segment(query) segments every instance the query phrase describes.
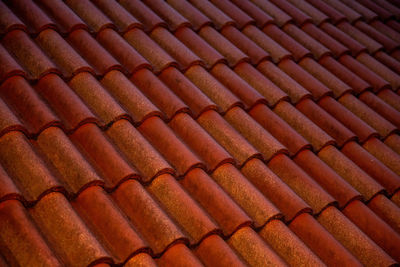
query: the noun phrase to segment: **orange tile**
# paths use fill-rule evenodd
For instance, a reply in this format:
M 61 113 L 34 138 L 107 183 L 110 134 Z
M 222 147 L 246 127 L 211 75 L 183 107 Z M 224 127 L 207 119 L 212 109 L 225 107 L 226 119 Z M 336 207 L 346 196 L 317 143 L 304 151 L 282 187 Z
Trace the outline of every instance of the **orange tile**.
M 158 266 L 163 267 L 173 266 L 182 267 L 187 267 L 191 266 L 195 267 L 199 267 L 203 266 L 199 259 L 192 253 L 190 249 L 188 249 L 185 245 L 181 244 L 176 244 L 170 248 L 156 261 Z
M 124 266 L 129 267 L 140 267 L 144 266 L 153 267 L 157 267 L 157 265 L 156 263 L 151 256 L 145 253 L 141 253 L 137 254 L 128 260 L 124 265 Z
M 7 51 L 1 44 L 0 46 L 0 56 L 1 62 L 3 62 L 0 68 L 0 82 L 2 82 L 9 78 L 15 75 L 20 75 L 26 78 L 26 74 L 24 70 Z
M 24 266 L 31 265 L 63 266 L 54 253 L 46 243 L 24 208 L 18 200 L 9 200 L 0 203 L 0 235 L 2 242 L 1 252 L 8 264 Z
M 144 3 L 148 6 L 160 16 L 168 25 L 170 30 L 174 32 L 175 31 L 179 28 L 182 27 L 191 26 L 190 22 L 184 17 L 172 8 L 169 4 L 164 1 L 156 0 L 145 0 Z
M 212 24 L 210 19 L 194 7 L 187 1 L 181 0 L 167 0 L 167 3 L 170 5 L 183 16 L 190 21 L 191 25 L 195 31 L 197 31 L 205 25 L 209 25 Z

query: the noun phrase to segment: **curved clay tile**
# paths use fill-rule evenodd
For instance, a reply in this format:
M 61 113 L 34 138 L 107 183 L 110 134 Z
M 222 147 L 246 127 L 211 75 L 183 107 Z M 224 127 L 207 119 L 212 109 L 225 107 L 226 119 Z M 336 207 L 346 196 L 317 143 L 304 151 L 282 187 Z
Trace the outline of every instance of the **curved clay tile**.
M 373 11 L 384 21 L 386 21 L 390 19 L 395 17 L 394 13 L 392 13 L 392 10 L 388 11 L 381 3 L 378 2 L 384 2 L 382 1 L 377 1 L 363 0 L 359 0 L 358 2 L 369 9 Z
M 212 25 L 212 24 L 211 20 L 185 0 L 167 0 L 166 2 L 171 6 L 183 16 L 190 21 L 192 28 L 196 31 L 200 30 L 203 26 L 208 25 Z
M 285 221 L 290 221 L 300 214 L 305 212 L 310 213 L 312 212 L 311 208 L 285 183 L 274 173 L 259 159 L 252 159 L 245 164 L 241 171 L 246 177 L 266 198 L 274 203 L 283 213 Z
M 82 72 L 75 76 L 70 80 L 68 84 L 72 90 L 76 93 L 95 114 L 101 121 L 103 125 L 107 125 L 119 119 L 127 116 L 126 112 L 116 101 L 102 86 L 91 74 L 86 72 Z
M 392 52 L 393 50 L 398 49 L 400 45 L 395 41 L 380 32 L 364 22 L 360 21 L 358 21 L 355 25 L 358 29 L 362 31 L 370 37 L 372 38 L 383 46 L 388 53 Z
M 26 131 L 26 130 L 23 125 L 16 116 L 10 109 L 2 99 L 0 99 L 0 137 L 7 133 L 8 132 L 18 130 L 23 132 Z
M 301 88 L 305 89 L 311 93 L 314 100 L 318 100 L 323 97 L 327 95 L 332 95 L 332 91 L 316 78 L 309 73 L 291 60 L 283 60 L 277 66 L 293 79 L 296 81 L 291 83 L 296 85 L 296 87 L 300 87 L 300 90 L 296 90 L 302 92 Z M 304 95 L 300 99 L 308 98 L 308 96 L 303 94 Z M 264 72 L 268 72 L 266 68 L 264 68 Z M 260 68 L 264 66 L 260 64 Z
M 17 75 L 24 76 L 25 78 L 26 74 L 23 69 L 7 51 L 0 43 L 0 60 L 2 63 L 0 67 L 0 83 L 1 83 L 10 77 Z
M 308 99 L 305 99 L 295 106 L 299 110 L 329 135 L 334 138 L 337 143 L 340 148 L 346 143 L 352 140 L 357 140 L 356 135 L 344 126 L 314 102 Z
M 57 74 L 48 74 L 39 80 L 38 82 L 34 87 L 35 91 L 44 99 L 46 100 L 46 104 L 51 108 L 60 119 L 63 127 L 68 131 L 72 131 L 84 123 L 91 122 L 98 123 L 98 119 L 73 91 Z
M 94 262 L 105 261 L 110 261 L 109 255 L 93 235 L 81 219 L 75 212 L 66 198 L 61 194 L 56 191 L 45 196 L 29 211 L 36 224 L 40 230 L 46 237 L 46 239 L 55 252 L 65 264 L 79 266 L 85 266 Z M 64 241 L 69 239 L 69 243 Z
M 235 253 L 233 249 L 229 247 L 229 246 L 220 236 L 216 235 L 211 235 L 202 241 L 198 247 L 194 251 L 195 255 L 207 266 L 215 266 L 219 265 L 226 266 L 231 266 L 244 267 L 246 266 L 240 258 Z
M 179 29 L 175 32 L 175 36 L 191 50 L 201 58 L 209 69 L 218 63 L 223 62 L 225 64 L 226 60 L 223 55 L 222 55 L 203 39 L 193 31 L 186 27 L 184 27 Z
M 163 115 L 153 103 L 145 97 L 137 87 L 119 71 L 111 71 L 105 75 L 101 81 L 101 83 L 106 90 L 120 103 L 129 114 L 135 123 L 139 124 L 149 117 L 154 116 L 158 116 L 162 117 Z
M 276 42 L 263 32 L 253 25 L 247 25 L 242 31 L 245 35 L 262 48 L 267 52 L 268 52 L 271 57 L 276 64 L 280 62 L 282 60 L 288 58 L 292 58 L 292 54 Z
M 100 31 L 105 28 L 113 28 L 115 27 L 112 23 L 93 3 L 88 0 L 67 0 L 66 3 L 71 9 L 85 21 L 92 31 L 96 33 Z
M 265 160 L 268 161 L 274 156 L 281 153 L 288 154 L 287 149 L 278 141 L 266 130 L 262 127 L 240 107 L 234 107 L 227 112 L 224 117 L 228 123 L 232 126 L 256 148 L 262 155 Z
M 305 265 L 310 264 L 313 266 L 325 266 L 321 259 L 312 252 L 282 221 L 278 220 L 273 220 L 262 228 L 259 234 L 274 250 L 283 259 L 288 263 L 293 266 Z
M 250 17 L 234 4 L 229 1 L 225 0 L 211 0 L 211 2 L 227 15 L 235 21 L 237 26 L 239 30 L 249 24 L 254 24 L 254 20 Z
M 4 2 L 0 2 L 0 34 L 3 35 L 10 31 L 17 29 L 18 29 L 26 31 L 26 27 L 24 23 L 10 10 Z
M 392 265 L 395 261 L 388 255 L 366 235 L 339 211 L 334 207 L 329 207 L 318 217 L 318 221 L 340 242 L 364 264 L 379 265 Z
M 183 176 L 191 169 L 196 167 L 205 168 L 203 162 L 188 148 L 184 144 L 173 132 L 160 118 L 155 116 L 147 119 L 137 128 L 146 139 L 151 143 L 153 147 L 157 149 L 163 156 L 177 171 L 177 176 Z
M 162 27 L 157 27 L 151 32 L 149 36 L 155 41 L 171 56 L 179 63 L 181 70 L 187 70 L 190 66 L 198 64 L 202 64 L 202 60 L 182 43 L 173 35 L 166 29 Z
M 129 256 L 138 251 L 143 251 L 148 250 L 148 246 L 135 231 L 124 215 L 122 215 L 119 209 L 100 186 L 91 186 L 83 191 L 72 203 L 72 205 L 81 218 L 82 218 L 96 237 L 104 247 L 108 249 L 117 263 L 124 262 Z
M 288 14 L 299 26 L 312 21 L 312 18 L 301 10 L 292 5 L 291 3 L 285 0 L 271 0 L 271 2 Z
M 107 51 L 125 67 L 129 74 L 131 74 L 142 68 L 152 68 L 149 62 L 125 40 L 115 31 L 108 28 L 103 30 L 97 34 L 96 39 Z
M 167 27 L 167 24 L 148 7 L 141 1 L 137 0 L 120 0 L 119 3 L 121 5 L 128 11 L 137 19 L 144 25 L 146 31 L 150 32 L 155 28 L 158 26 Z
M 160 109 L 163 113 L 167 115 L 167 120 L 172 119 L 176 114 L 184 112 L 189 113 L 189 109 L 185 103 L 174 94 L 167 86 L 162 83 L 160 79 L 147 69 L 142 69 L 134 74 L 130 79 L 145 95 L 148 99 Z
M 344 14 L 341 13 L 337 10 L 331 6 L 327 3 L 323 1 L 319 0 L 307 0 L 311 5 L 315 7 L 319 10 L 324 13 L 331 19 L 334 24 L 336 24 L 347 19 Z
M 381 192 L 385 189 L 379 184 L 371 177 L 360 168 L 353 162 L 333 146 L 327 146 L 321 150 L 317 155 L 338 174 L 354 187 L 357 191 L 361 193 L 365 200 L 368 201 L 373 197 Z
M 389 89 L 384 89 L 386 90 L 382 90 L 376 95 L 390 105 L 398 111 L 400 111 L 400 96 L 391 90 Z
M 185 236 L 171 220 L 158 204 L 143 187 L 138 181 L 130 180 L 124 183 L 115 190 L 112 194 L 114 200 L 119 207 L 138 231 L 141 237 L 149 244 L 155 255 L 159 255 L 169 247 L 177 242 L 185 242 L 186 240 Z
M 22 195 L 8 175 L 3 168 L 3 167 L 0 166 L 0 203 L 4 201 L 12 199 L 16 199 L 19 200 Z
M 339 1 L 328 0 L 324 0 L 324 2 L 332 7 L 345 16 L 349 23 L 353 24 L 358 21 L 361 20 L 362 16 L 357 12 L 350 7 L 349 8 L 346 4 Z
M 169 28 L 172 32 L 176 31 L 178 28 L 183 27 L 190 27 L 191 25 L 189 21 L 184 17 L 172 8 L 169 4 L 164 1 L 160 0 L 145 0 L 144 3 L 151 8 L 168 24 Z
M 247 63 L 242 63 L 235 67 L 234 71 L 244 80 L 261 94 L 267 101 L 269 106 L 273 107 L 274 106 L 281 101 L 290 99 L 285 92 L 284 92 L 256 69 Z
M 394 203 L 396 198 L 397 197 L 398 197 L 400 191 L 399 191 L 394 195 L 392 197 L 392 201 L 385 196 L 381 194 L 380 194 L 375 197 L 367 204 L 369 208 L 389 225 L 398 233 L 400 232 L 400 216 L 398 216 L 400 213 L 400 207 Z
M 110 0 L 95 0 L 94 3 L 101 11 L 111 19 L 118 29 L 119 31 L 123 33 L 131 29 L 136 27 L 141 28 L 142 24 L 125 9 L 116 1 Z
M 75 131 L 70 137 L 76 146 L 94 168 L 99 175 L 101 175 L 105 182 L 106 189 L 112 189 L 114 188 L 125 180 L 132 178 L 140 179 L 137 171 L 125 161 L 123 157 L 111 143 L 100 129 L 95 125 L 91 123 L 82 126 Z
M 351 253 L 322 226 L 309 214 L 306 213 L 299 216 L 291 223 L 290 223 L 289 227 L 294 233 L 324 261 L 328 265 L 353 266 L 363 266 Z
M 146 266 L 151 267 L 157 267 L 157 265 L 153 258 L 150 255 L 146 253 L 139 253 L 130 258 L 124 265 L 124 266 L 129 267 Z
M 63 266 L 48 246 L 38 230 L 27 214 L 26 210 L 18 200 L 10 200 L 0 203 L 0 230 L 1 228 L 0 235 L 3 244 L 0 250 L 9 264 L 22 266 L 35 265 Z
M 304 99 L 312 97 L 309 91 L 308 91 L 294 80 L 292 78 L 270 61 L 265 61 L 258 65 L 257 69 L 262 73 L 270 80 L 276 84 L 281 90 L 288 94 L 292 103 L 295 104 Z
M 264 12 L 256 6 L 251 2 L 250 1 L 232 0 L 233 3 L 243 11 L 247 13 L 256 23 L 256 25 L 260 28 L 264 28 L 267 24 L 274 23 L 274 19 L 271 16 Z
M 176 135 L 184 141 L 187 146 L 196 153 L 197 156 L 201 158 L 204 163 L 206 163 L 208 171 L 212 171 L 222 164 L 228 162 L 235 163 L 231 156 L 227 152 L 195 121 L 187 114 L 181 113 L 176 116 L 169 122 L 169 126 L 173 129 Z
M 373 21 L 378 19 L 378 15 L 373 11 L 369 9 L 360 3 L 356 1 L 348 0 L 342 0 L 343 3 L 348 7 L 347 9 L 351 8 L 353 10 L 362 16 L 362 18 L 368 22 L 369 23 Z
M 280 27 L 281 27 L 288 23 L 293 22 L 293 18 L 291 17 L 269 1 L 265 0 L 252 0 L 252 2 L 265 12 L 267 14 L 273 17 L 275 23 Z
M 67 39 L 68 41 L 89 64 L 95 69 L 97 74 L 101 76 L 105 75 L 108 72 L 113 69 L 122 69 L 121 65 L 90 35 L 86 30 L 78 29 L 70 33 Z
M 354 199 L 362 199 L 360 193 L 356 190 L 340 176 L 325 163 L 312 152 L 308 150 L 304 150 L 294 157 L 293 159 L 297 165 L 298 165 L 331 195 L 338 201 L 339 207 L 343 208 Z
M 25 79 L 20 76 L 15 76 L 6 81 L 1 86 L 0 94 L 3 100 L 13 111 L 29 134 L 36 135 L 46 128 L 52 125 L 59 125 L 60 123 L 59 119 L 54 114 L 45 103 L 37 94 Z
M 288 35 L 285 32 L 275 25 L 271 24 L 270 24 L 263 28 L 263 32 L 280 44 L 283 47 L 292 53 L 293 57 L 296 61 L 298 61 L 305 57 L 310 57 L 312 56 L 311 52 L 302 45 L 296 41 Z M 283 29 L 285 29 L 290 26 L 295 27 L 295 26 L 291 24 L 287 24 Z
M 288 266 L 286 262 L 277 255 L 276 252 L 269 247 L 254 230 L 248 227 L 246 227 L 239 230 L 233 235 L 227 241 L 230 246 L 234 248 L 237 253 L 251 266 L 261 266 L 264 264 L 269 264 L 272 266 Z
M 169 248 L 168 249 L 156 262 L 157 262 L 157 266 L 163 267 L 174 266 L 185 266 L 202 267 L 203 265 L 199 259 L 194 255 L 190 249 L 186 246 L 182 244 L 176 244 Z
M 217 106 L 197 87 L 177 69 L 173 67 L 171 67 L 164 70 L 158 77 L 182 100 L 188 105 L 195 118 L 196 118 L 202 113 L 207 110 L 212 109 L 216 110 Z
M 48 73 L 53 72 L 57 73 L 59 72 L 54 64 L 47 57 L 40 49 L 29 37 L 25 32 L 19 30 L 15 30 L 6 34 L 1 40 L 2 44 L 8 51 L 24 69 L 28 71 L 29 75 L 28 74 L 29 78 L 36 80 Z
M 211 215 L 223 232 L 224 236 L 229 236 L 239 228 L 245 225 L 250 225 L 251 220 L 245 212 L 230 198 L 226 192 L 201 169 L 196 168 L 188 172 L 188 174 L 179 182 L 189 194 Z M 199 245 L 203 244 L 204 240 Z
M 215 77 L 227 88 L 233 93 L 242 101 L 246 108 L 250 108 L 258 103 L 267 103 L 264 97 L 257 91 L 247 83 L 237 74 L 225 64 L 217 64 L 211 69 L 210 73 Z
M 287 184 L 288 184 L 295 193 L 303 199 L 306 203 L 310 205 L 316 215 L 329 206 L 335 203 L 337 201 L 330 195 L 318 184 L 306 173 L 299 167 L 289 158 L 285 155 L 280 154 L 276 156 L 269 162 L 267 166 Z
M 400 177 L 392 171 L 381 162 L 369 153 L 361 146 L 354 142 L 350 142 L 343 147 L 341 151 L 355 163 L 368 174 L 372 177 L 384 187 L 385 187 L 386 191 L 391 195 L 400 189 Z
M 221 34 L 231 42 L 237 47 L 243 51 L 250 59 L 252 64 L 256 65 L 261 62 L 265 60 L 270 59 L 270 55 L 263 49 L 256 44 L 241 32 L 233 26 L 228 26 L 221 29 Z
M 397 134 L 393 134 L 386 138 L 387 139 L 383 142 L 388 146 L 394 151 L 398 154 L 400 154 L 400 136 Z
M 91 185 L 97 184 L 102 185 L 103 183 L 102 179 L 97 175 L 95 171 L 78 151 L 61 129 L 54 127 L 50 127 L 45 130 L 38 136 L 37 141 L 33 143 L 39 147 L 43 157 L 50 163 L 54 166 L 57 171 L 59 179 L 67 186 L 67 190 L 74 195 L 76 195 L 85 188 Z
M 313 23 L 317 25 L 317 26 L 326 21 L 330 18 L 315 7 L 305 1 L 301 0 L 289 0 L 289 1 L 292 5 L 296 7 L 307 15 L 311 17 L 313 21 Z
M 150 62 L 156 73 L 160 72 L 164 69 L 168 67 L 173 65 L 177 65 L 173 58 L 168 54 L 154 41 L 140 29 L 135 28 L 131 30 L 124 34 L 124 39 L 131 45 L 145 58 Z
M 62 0 L 36 0 L 37 5 L 39 5 L 41 9 L 45 11 L 48 16 L 55 22 L 62 33 L 67 34 L 74 30 L 79 28 L 84 29 L 88 29 L 88 26 L 80 19 L 78 15 L 73 12 Z
M 380 51 L 381 52 L 377 52 L 374 56 L 378 61 L 390 69 L 395 72 L 399 75 L 400 73 L 400 62 L 395 59 L 387 54 L 387 53 Z
M 148 182 L 161 173 L 173 173 L 174 171 L 170 165 L 165 160 L 127 120 L 119 120 L 112 125 L 106 132 L 107 135 L 111 140 L 127 158 L 131 164 L 136 167 L 142 176 L 143 182 Z
M 190 3 L 205 15 L 213 21 L 217 30 L 221 30 L 224 27 L 228 25 L 235 25 L 235 22 L 231 18 L 216 7 L 209 1 L 201 0 L 189 0 Z
M 319 63 L 338 78 L 340 79 L 342 85 L 344 83 L 351 87 L 357 94 L 372 89 L 370 84 L 369 84 L 354 73 L 343 65 L 333 58 L 329 56 L 327 56 L 322 58 L 317 62 Z M 339 93 L 341 92 L 337 92 L 335 93 Z
M 392 39 L 397 42 L 400 42 L 400 33 L 392 28 L 388 25 L 390 23 L 389 21 L 387 25 L 378 20 L 372 21 L 369 25 L 376 29 L 379 32 L 384 34 L 388 37 Z
M 86 71 L 93 72 L 92 68 L 88 64 L 58 33 L 52 29 L 48 29 L 41 32 L 35 40 L 41 47 L 53 62 L 55 62 L 60 69 L 62 73 L 65 78 L 70 79 L 75 75 L 80 72 Z

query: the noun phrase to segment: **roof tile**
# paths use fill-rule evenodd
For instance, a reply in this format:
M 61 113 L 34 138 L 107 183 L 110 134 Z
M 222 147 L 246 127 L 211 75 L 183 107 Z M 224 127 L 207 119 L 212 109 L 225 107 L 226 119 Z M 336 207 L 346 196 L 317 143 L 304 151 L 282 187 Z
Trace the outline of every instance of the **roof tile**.
M 349 23 L 354 24 L 354 23 L 362 18 L 362 16 L 351 8 L 349 7 L 345 4 L 339 1 L 328 0 L 324 0 L 325 4 L 326 3 L 335 9 L 346 17 L 349 22 Z
M 319 0 L 307 0 L 311 5 L 315 7 L 319 10 L 324 13 L 331 19 L 334 24 L 336 24 L 342 21 L 346 20 L 346 19 L 345 15 L 341 13 L 337 10 L 327 3 L 323 1 Z
M 22 124 L 9 108 L 4 102 L 1 98 L 0 101 L 0 136 L 1 136 L 8 132 L 15 130 L 26 131 L 26 130 Z
M 2 167 L 0 165 L 0 203 L 6 200 L 13 199 L 19 199 L 21 195 L 20 191 L 18 190 L 16 186 Z
M 0 15 L 1 13 L 0 20 L 0 34 L 2 35 L 6 33 L 15 29 L 27 30 L 26 29 L 26 27 L 24 23 L 10 10 L 4 2 L 0 2 Z
M 375 28 L 379 32 L 384 34 L 395 41 L 399 42 L 400 40 L 400 35 L 397 31 L 393 29 L 389 26 L 385 24 L 378 20 L 372 21 L 369 25 Z M 389 21 L 388 23 L 390 23 Z
M 190 250 L 185 245 L 181 244 L 176 244 L 167 250 L 157 261 L 157 265 L 161 267 L 176 266 L 185 266 L 202 267 L 203 265 Z
M 374 12 L 356 1 L 348 0 L 342 0 L 343 3 L 356 12 L 361 15 L 363 19 L 367 21 L 369 23 L 377 19 L 378 17 L 378 15 Z
M 356 22 L 355 26 L 366 34 L 370 37 L 374 39 L 384 47 L 386 51 L 390 52 L 397 48 L 399 48 L 399 44 L 393 40 L 376 30 L 372 27 L 364 22 L 360 21 L 359 21 L 357 22 Z
M 293 18 L 297 25 L 298 24 L 300 26 L 308 22 L 311 22 L 312 20 L 310 16 L 309 16 L 300 9 L 299 9 L 294 6 L 289 2 L 285 0 L 272 0 L 273 3 L 277 6 L 284 11 Z
M 17 75 L 26 76 L 25 72 L 22 68 L 15 60 L 0 43 L 0 58 L 2 63 L 0 69 L 0 83 L 1 83 L 10 77 Z
M 280 27 L 284 26 L 284 25 L 293 21 L 292 17 L 291 17 L 280 9 L 277 6 L 270 2 L 266 0 L 251 0 L 252 2 L 269 15 L 274 18 L 274 22 Z
M 398 154 L 400 154 L 400 136 L 397 134 L 393 134 L 386 138 L 387 139 L 383 142 L 388 146 L 394 151 Z
M 15 200 L 10 200 L 0 203 L 0 234 L 2 241 L 2 247 L 1 251 L 8 263 L 14 265 L 41 265 L 62 266 L 54 254 L 43 239 L 40 233 L 31 220 L 25 209 L 19 201 Z
M 316 8 L 314 7 L 310 4 L 305 1 L 299 0 L 289 0 L 289 2 L 307 15 L 311 17 L 314 23 L 314 24 L 318 25 L 326 21 L 330 18 Z
M 122 210 L 144 239 L 150 246 L 155 254 L 159 255 L 175 242 L 183 242 L 186 240 L 184 235 L 159 206 L 157 203 L 137 181 L 133 180 L 129 180 L 121 185 L 117 190 L 112 193 L 113 198 L 118 206 Z
M 129 267 L 148 266 L 149 267 L 157 267 L 157 265 L 153 258 L 150 255 L 146 253 L 140 253 L 135 255 L 127 261 L 124 265 L 124 266 Z
M 188 172 L 184 179 L 180 180 L 181 184 L 188 193 L 196 199 L 199 204 L 211 215 L 223 232 L 224 236 L 228 236 L 230 235 L 239 228 L 245 225 L 250 225 L 251 220 L 247 215 L 228 195 L 225 191 L 202 170 L 198 168 L 196 168 Z
M 398 216 L 400 213 L 400 209 L 394 202 L 394 198 L 396 198 L 396 193 L 392 198 L 393 202 L 385 196 L 381 194 L 380 194 L 375 197 L 368 203 L 368 207 L 377 215 L 382 219 L 396 231 L 399 233 L 400 227 L 400 217 Z
M 212 25 L 212 21 L 187 1 L 183 0 L 167 0 L 168 4 L 170 5 L 176 10 L 183 16 L 190 21 L 191 25 L 195 31 L 196 31 L 200 30 L 203 26 L 208 25 Z
M 255 20 L 257 26 L 261 28 L 262 28 L 268 24 L 274 22 L 274 20 L 271 16 L 264 12 L 256 6 L 251 2 L 250 1 L 232 0 L 233 3 L 242 10 Z
M 254 20 L 243 11 L 234 4 L 229 1 L 225 0 L 211 0 L 211 2 L 215 5 L 222 11 L 234 20 L 239 29 L 241 29 L 247 25 L 248 24 L 253 24 Z
M 384 21 L 388 20 L 394 17 L 393 13 L 390 12 L 383 7 L 379 4 L 372 1 L 366 0 L 359 0 L 360 3 L 366 7 L 372 10 L 376 13 L 377 13 L 380 18 Z
M 384 52 L 379 52 L 374 55 L 374 56 L 378 61 L 390 69 L 398 74 L 400 74 L 400 62 L 395 59 Z
M 220 30 L 224 27 L 228 25 L 234 25 L 235 23 L 230 17 L 214 6 L 211 2 L 203 0 L 190 0 L 189 2 L 195 7 L 199 10 L 205 15 L 212 20 L 218 30 Z

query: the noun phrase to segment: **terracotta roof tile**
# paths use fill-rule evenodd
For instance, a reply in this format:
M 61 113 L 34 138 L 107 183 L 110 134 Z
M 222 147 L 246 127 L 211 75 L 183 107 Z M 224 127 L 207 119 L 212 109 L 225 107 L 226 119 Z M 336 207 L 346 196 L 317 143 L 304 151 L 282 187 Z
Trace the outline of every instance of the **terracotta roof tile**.
M 314 266 L 325 266 L 325 264 L 292 232 L 287 227 L 282 221 L 278 220 L 273 220 L 265 226 L 263 228 L 259 233 L 260 236 L 288 263 L 292 265 L 312 264 Z
M 137 254 L 128 260 L 124 265 L 124 266 L 129 267 L 148 266 L 151 267 L 157 267 L 157 265 L 153 258 L 148 254 L 146 253 L 141 253 Z
M 234 25 L 235 23 L 230 17 L 214 6 L 211 2 L 203 0 L 190 0 L 189 2 L 200 11 L 205 15 L 212 20 L 218 30 L 219 30 L 228 25 Z
M 16 130 L 25 131 L 27 131 L 26 130 L 22 124 L 9 108 L 4 102 L 4 101 L 0 99 L 0 115 L 1 113 L 0 122 L 0 136 L 1 136 L 10 131 Z
M 390 69 L 398 74 L 400 74 L 400 62 L 390 56 L 384 52 L 379 52 L 374 55 L 374 56 L 378 61 Z
M 398 216 L 400 212 L 400 208 L 394 203 L 394 198 L 396 198 L 396 193 L 392 198 L 393 201 L 389 200 L 386 196 L 380 194 L 375 197 L 368 203 L 368 207 L 377 215 L 381 218 L 396 231 L 399 232 L 400 226 L 399 216 Z
M 112 193 L 113 198 L 116 203 L 125 214 L 144 239 L 150 246 L 155 254 L 159 255 L 171 245 L 177 242 L 185 242 L 185 237 L 180 230 L 171 220 L 144 188 L 137 181 L 131 180 L 122 184 L 117 190 Z
M 160 259 L 157 260 L 157 265 L 162 267 L 173 266 L 182 266 L 180 267 L 189 266 L 200 267 L 204 265 L 200 262 L 200 261 L 186 246 L 181 244 L 177 244 L 172 247 L 165 252 Z
M 309 16 L 300 9 L 299 9 L 294 6 L 289 2 L 285 0 L 272 0 L 273 3 L 278 7 L 284 11 L 293 18 L 297 25 L 298 24 L 300 26 L 308 22 L 311 22 L 312 20 L 310 16 Z
M 21 194 L 14 183 L 13 182 L 3 168 L 3 167 L 0 166 L 0 202 L 2 202 L 9 199 L 20 199 Z
M 259 9 L 256 5 L 249 1 L 232 0 L 233 3 L 238 7 L 245 12 L 251 17 L 253 18 L 256 23 L 258 27 L 262 28 L 268 24 L 274 22 L 274 20 L 271 16 Z
M 5 3 L 1 2 L 0 5 L 0 15 L 1 13 L 0 20 L 0 34 L 4 34 L 15 29 L 27 30 L 26 29 L 26 27 L 24 23 L 9 9 Z
M 211 2 L 221 10 L 235 21 L 238 28 L 241 29 L 247 25 L 248 24 L 253 24 L 254 20 L 232 2 L 225 0 L 212 0 Z
M 372 1 L 366 0 L 360 0 L 359 2 L 366 7 L 372 10 L 379 15 L 380 18 L 384 21 L 394 17 L 393 13 L 390 12 L 384 8 L 379 4 Z
M 26 76 L 25 72 L 22 68 L 9 53 L 5 49 L 1 44 L 0 47 L 0 58 L 3 63 L 0 70 L 0 82 L 2 82 L 8 78 L 13 76 L 16 75 Z
M 390 52 L 397 48 L 399 48 L 399 44 L 393 40 L 376 30 L 372 27 L 364 22 L 360 21 L 356 22 L 355 26 L 366 34 L 374 39 L 384 47 L 386 51 Z
M 176 10 L 183 16 L 190 21 L 191 25 L 195 31 L 197 31 L 201 28 L 206 25 L 212 25 L 212 24 L 211 20 L 202 13 L 192 5 L 189 2 L 181 0 L 167 0 L 167 3 L 173 7 Z
M 252 0 L 252 2 L 269 15 L 274 18 L 274 22 L 280 27 L 284 26 L 287 23 L 293 22 L 293 18 L 291 17 L 286 13 L 277 7 L 277 6 L 270 2 L 265 0 Z
M 9 264 L 16 265 L 43 265 L 62 266 L 52 251 L 48 246 L 30 218 L 25 209 L 19 201 L 15 200 L 9 200 L 0 203 L 0 235 L 2 239 L 2 249 L 0 250 Z
M 378 20 L 372 21 L 369 25 L 375 28 L 379 32 L 384 34 L 390 38 L 398 42 L 399 42 L 400 38 L 400 36 L 398 32 L 387 25 L 383 23 Z
M 327 3 L 323 1 L 319 0 L 307 0 L 307 2 L 308 2 L 319 10 L 324 13 L 331 19 L 334 24 L 336 24 L 344 20 L 346 20 L 346 16 L 337 10 Z
M 292 5 L 293 5 L 303 12 L 307 15 L 311 17 L 314 23 L 314 24 L 318 25 L 330 19 L 329 18 L 329 17 L 322 12 L 317 9 L 310 4 L 305 1 L 297 0 L 289 0 Z
M 245 265 L 244 263 L 226 243 L 222 238 L 217 235 L 211 235 L 202 241 L 200 245 L 196 249 L 194 252 L 199 259 L 207 266 L 213 266 L 221 264 L 225 266 L 233 266 L 244 267 Z
M 391 90 L 389 89 L 384 89 L 386 90 L 382 90 L 376 95 L 380 98 L 393 107 L 398 111 L 400 111 L 400 105 L 398 101 L 399 99 L 400 101 L 399 95 L 398 95 Z
M 340 2 L 340 1 L 325 0 L 323 1 L 332 7 L 345 16 L 350 23 L 353 24 L 357 21 L 361 19 L 362 16 L 351 8 L 352 7 L 349 7 L 345 4 Z
M 384 142 L 387 146 L 388 146 L 394 151 L 398 154 L 400 154 L 400 144 L 399 146 L 400 136 L 397 134 L 393 134 L 389 136 L 388 136 Z
M 378 15 L 373 11 L 364 6 L 356 1 L 346 0 L 342 0 L 342 2 L 350 8 L 357 12 L 359 14 L 363 16 L 361 17 L 369 23 L 378 19 Z

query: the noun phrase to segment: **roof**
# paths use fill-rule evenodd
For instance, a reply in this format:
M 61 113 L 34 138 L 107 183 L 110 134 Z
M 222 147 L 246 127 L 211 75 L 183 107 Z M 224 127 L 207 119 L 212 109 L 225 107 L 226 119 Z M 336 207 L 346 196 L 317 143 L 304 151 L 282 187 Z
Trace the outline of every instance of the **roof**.
M 387 266 L 400 262 L 400 2 L 396 0 L 270 0 L 166 0 L 65 0 L 11 0 L 0 3 L 0 266 L 85 266 L 89 265 L 164 266 L 242 266 L 287 265 Z

